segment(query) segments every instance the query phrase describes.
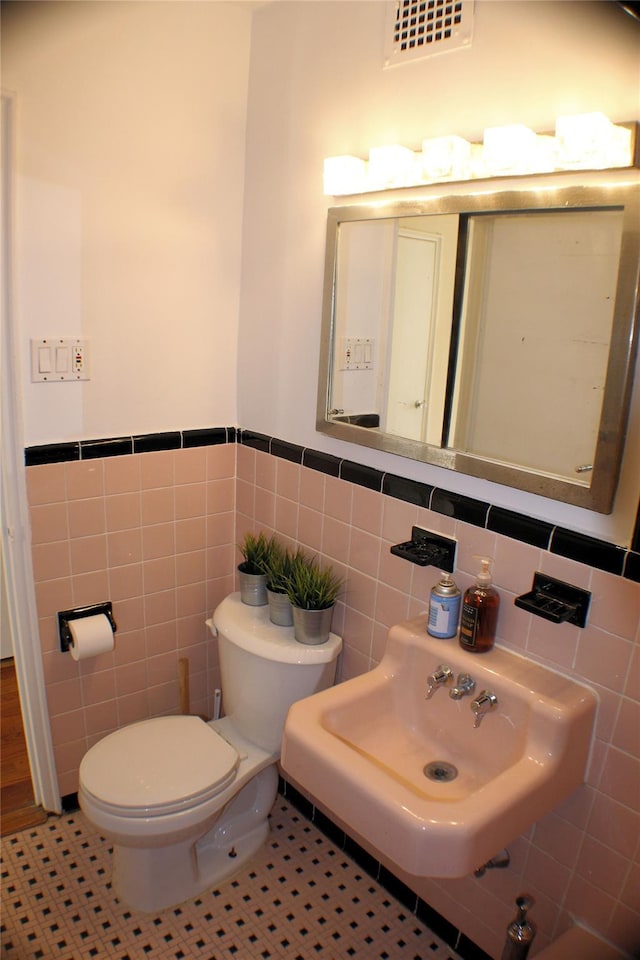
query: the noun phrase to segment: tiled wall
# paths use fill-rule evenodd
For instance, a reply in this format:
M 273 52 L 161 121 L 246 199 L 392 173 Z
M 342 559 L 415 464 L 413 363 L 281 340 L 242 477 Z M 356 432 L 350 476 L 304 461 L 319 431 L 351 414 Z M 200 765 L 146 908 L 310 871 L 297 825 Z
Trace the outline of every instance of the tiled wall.
M 335 615 L 334 629 L 345 638 L 340 677 L 346 679 L 371 668 L 381 658 L 389 625 L 423 611 L 436 573 L 390 555 L 389 546 L 409 538 L 413 523 L 458 539 L 456 578 L 462 590 L 472 582 L 478 553 L 495 557 L 495 582 L 501 594 L 498 642 L 589 683 L 601 698 L 587 784 L 511 846 L 512 867 L 456 881 L 404 880 L 425 900 L 487 951 L 498 955 L 515 896 L 526 890 L 535 896 L 539 947 L 578 919 L 629 951 L 640 944 L 640 626 L 639 554 L 553 528 L 549 525 L 260 435 L 243 432 L 241 442 L 138 454 L 138 450 L 164 444 L 165 439 L 131 438 L 125 441 L 69 445 L 70 462 L 41 463 L 58 455 L 41 447 L 28 452 L 28 483 L 34 535 L 33 552 L 46 679 L 62 795 L 77 789 L 77 766 L 86 747 L 112 728 L 139 718 L 177 709 L 177 658 L 190 656 L 193 711 L 211 713 L 211 695 L 219 680 L 214 657 L 203 623 L 219 599 L 232 588 L 238 536 L 247 528 L 270 530 L 331 562 L 347 577 L 347 587 Z M 58 651 L 55 611 L 111 598 L 119 627 L 115 653 L 78 664 Z M 551 624 L 514 607 L 513 598 L 529 589 L 536 569 L 593 592 L 587 628 Z M 166 444 L 184 444 L 186 436 L 176 435 Z
M 213 691 L 219 683 L 215 647 L 204 624 L 212 609 L 233 588 L 236 445 L 225 444 L 33 465 L 26 469 L 32 527 L 34 576 L 48 703 L 61 796 L 77 791 L 77 772 L 81 757 L 96 740 L 125 723 L 178 710 L 178 659 L 189 660 L 191 710 L 211 716 Z M 111 599 L 118 629 L 114 652 L 78 662 L 59 650 L 56 611 Z

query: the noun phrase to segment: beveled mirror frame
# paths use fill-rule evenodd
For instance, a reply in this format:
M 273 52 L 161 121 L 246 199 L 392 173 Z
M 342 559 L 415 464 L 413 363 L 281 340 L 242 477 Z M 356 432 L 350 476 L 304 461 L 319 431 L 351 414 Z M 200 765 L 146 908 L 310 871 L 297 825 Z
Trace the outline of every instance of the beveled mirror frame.
M 497 181 L 474 188 L 473 184 L 455 185 L 461 192 L 448 191 L 442 184 L 422 192 L 420 197 L 408 200 L 386 199 L 329 208 L 327 222 L 322 327 L 316 425 L 317 430 L 338 439 L 384 451 L 599 512 L 608 514 L 612 510 L 624 446 L 632 384 L 638 328 L 638 290 L 640 266 L 640 179 L 636 168 L 615 172 L 604 172 L 589 176 L 587 185 L 568 183 L 564 174 L 539 177 L 533 186 L 515 189 L 513 180 Z M 342 222 L 439 214 L 594 208 L 623 206 L 623 230 L 611 342 L 597 446 L 589 485 L 572 481 L 459 451 L 384 433 L 378 430 L 337 421 L 329 416 L 335 322 L 336 279 L 339 227 Z

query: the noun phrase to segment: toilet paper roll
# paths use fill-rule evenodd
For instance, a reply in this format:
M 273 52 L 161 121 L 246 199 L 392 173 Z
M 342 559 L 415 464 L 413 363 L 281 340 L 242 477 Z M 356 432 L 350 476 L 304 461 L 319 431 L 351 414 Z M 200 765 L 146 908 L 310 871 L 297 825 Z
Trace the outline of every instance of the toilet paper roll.
M 73 619 L 68 622 L 72 640 L 69 650 L 73 659 L 79 661 L 114 650 L 114 634 L 108 618 L 102 613 L 92 616 Z

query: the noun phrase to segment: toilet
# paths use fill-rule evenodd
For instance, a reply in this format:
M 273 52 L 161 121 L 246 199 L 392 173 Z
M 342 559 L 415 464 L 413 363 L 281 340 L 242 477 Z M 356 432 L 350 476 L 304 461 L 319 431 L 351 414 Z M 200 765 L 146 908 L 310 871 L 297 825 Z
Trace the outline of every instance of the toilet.
M 225 717 L 208 722 L 194 716 L 164 716 L 138 722 L 116 730 L 91 747 L 82 760 L 79 773 L 79 803 L 88 820 L 113 844 L 113 889 L 120 900 L 131 908 L 152 913 L 187 900 L 238 870 L 261 848 L 269 833 L 268 817 L 277 796 L 277 767 L 285 718 L 291 703 L 333 685 L 341 639 L 332 633 L 326 644 L 307 646 L 294 641 L 293 628 L 271 624 L 267 607 L 252 607 L 241 603 L 239 592 L 226 597 L 206 623 L 218 642 Z

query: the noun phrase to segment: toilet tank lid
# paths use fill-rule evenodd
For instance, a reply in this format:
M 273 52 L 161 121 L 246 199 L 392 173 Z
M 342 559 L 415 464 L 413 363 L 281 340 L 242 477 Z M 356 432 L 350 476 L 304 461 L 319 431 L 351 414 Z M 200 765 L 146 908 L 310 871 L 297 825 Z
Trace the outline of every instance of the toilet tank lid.
M 241 602 L 240 593 L 236 592 L 226 597 L 215 610 L 212 619 L 214 627 L 229 640 L 250 653 L 268 660 L 284 663 L 313 665 L 330 662 L 336 659 L 342 647 L 342 639 L 332 632 L 327 642 L 317 645 L 304 645 L 295 640 L 293 627 L 285 627 L 274 624 L 270 621 L 268 606 L 251 606 Z

